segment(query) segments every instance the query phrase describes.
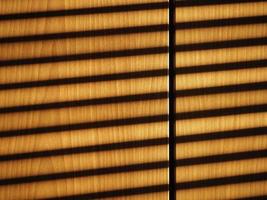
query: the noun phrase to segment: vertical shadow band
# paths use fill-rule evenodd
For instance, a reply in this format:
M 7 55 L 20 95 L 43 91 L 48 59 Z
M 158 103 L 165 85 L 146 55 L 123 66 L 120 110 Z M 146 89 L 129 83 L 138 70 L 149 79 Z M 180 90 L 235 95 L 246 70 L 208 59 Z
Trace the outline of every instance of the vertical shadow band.
M 175 0 L 170 0 L 169 3 L 169 199 L 172 200 L 176 200 L 176 168 L 175 163 L 176 157 L 175 153 L 176 151 L 175 146 L 176 148 L 175 136 L 176 138 L 175 123 L 175 100 L 176 102 L 175 95 L 175 43 L 176 45 L 175 36 L 175 27 L 176 29 L 175 20 Z

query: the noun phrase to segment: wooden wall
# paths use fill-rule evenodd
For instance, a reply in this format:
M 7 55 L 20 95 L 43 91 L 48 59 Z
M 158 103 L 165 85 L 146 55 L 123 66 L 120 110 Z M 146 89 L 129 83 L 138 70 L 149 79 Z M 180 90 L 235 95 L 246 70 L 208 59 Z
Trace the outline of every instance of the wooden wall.
M 156 0 L 131 0 L 127 1 L 117 0 L 44 0 L 40 1 L 30 0 L 0 0 L 0 7 L 0 129 L 0 199 L 32 199 L 66 197 L 78 199 L 83 197 L 87 199 L 108 197 L 118 199 L 131 195 L 126 199 L 167 199 L 168 182 L 167 106 L 168 32 L 168 2 Z M 149 194 L 150 190 L 157 192 Z
M 233 199 L 267 195 L 267 161 L 266 157 L 267 153 L 267 81 L 267 39 L 267 1 L 178 1 L 176 7 L 176 89 L 176 131 L 177 141 L 176 150 L 177 166 L 176 171 L 177 193 L 177 199 L 199 200 L 210 199 Z
M 168 75 L 172 56 L 169 52 L 170 33 L 169 29 L 170 17 L 168 0 L 4 0 L 0 0 L 0 199 L 105 199 L 169 199 L 170 169 L 176 172 L 176 200 L 255 199 L 267 199 L 267 21 L 267 0 L 186 0 L 176 1 L 174 25 L 175 29 L 175 63 L 175 91 L 169 91 L 171 80 Z M 176 150 L 175 163 L 169 158 L 172 150 L 169 145 L 170 125 L 169 120 L 170 113 L 175 115 Z M 176 97 L 175 110 L 170 110 L 170 93 Z

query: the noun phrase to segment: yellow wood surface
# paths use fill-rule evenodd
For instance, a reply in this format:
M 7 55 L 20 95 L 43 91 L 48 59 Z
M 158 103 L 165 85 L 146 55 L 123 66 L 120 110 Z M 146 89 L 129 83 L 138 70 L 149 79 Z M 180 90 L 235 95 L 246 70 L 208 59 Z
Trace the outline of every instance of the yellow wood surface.
M 169 145 L 165 144 L 86 152 L 70 153 L 63 155 L 39 156 L 27 159 L 0 160 L 0 199 L 9 200 L 55 198 L 60 197 L 80 195 L 149 187 L 161 185 L 167 186 L 169 182 L 169 170 L 167 166 L 159 168 L 135 170 L 123 172 L 119 171 L 105 174 L 53 179 L 15 184 L 1 184 L 6 180 L 70 172 L 74 174 L 86 170 L 95 170 L 103 168 L 122 167 L 169 161 Z M 158 99 L 91 105 L 5 113 L 0 113 L 0 157 L 45 151 L 57 150 L 120 143 L 135 142 L 141 145 L 143 140 L 158 139 L 167 139 L 169 135 L 168 119 L 159 122 L 132 124 L 75 130 L 51 131 L 45 133 L 25 134 L 8 137 L 1 134 L 19 132 L 25 129 L 33 130 L 41 127 L 70 126 L 74 124 L 131 119 L 140 117 L 167 116 L 169 103 L 168 97 Z M 98 98 L 107 98 L 168 92 L 169 80 L 167 75 L 158 76 L 89 82 L 70 84 L 60 84 L 49 86 L 8 89 L 0 89 L 0 109 L 51 103 L 88 100 Z M 0 66 L 0 84 L 5 85 L 14 83 L 33 82 L 89 76 L 108 75 L 146 71 L 169 70 L 169 56 L 166 52 L 144 55 L 91 59 L 6 66 Z M 66 56 L 90 53 L 122 51 L 159 47 L 168 47 L 169 43 L 168 30 L 162 31 L 70 38 L 66 38 L 8 43 L 0 42 L 0 63 L 13 60 L 60 56 Z M 20 37 L 35 35 L 124 28 L 155 25 L 165 25 L 169 24 L 168 8 L 164 8 L 106 13 L 60 16 L 20 19 L 0 20 L 0 39 L 10 37 Z M 196 181 L 267 172 L 267 157 L 263 157 L 181 166 L 176 167 L 176 185 Z M 260 135 L 176 143 L 176 160 L 262 150 L 267 150 L 267 133 Z M 175 120 L 177 137 L 205 134 L 209 133 L 261 127 L 267 127 L 267 112 L 254 112 L 242 114 Z M 217 109 L 237 108 L 243 106 L 267 105 L 267 93 L 266 89 L 177 97 L 175 104 L 177 114 Z M 252 46 L 248 46 L 176 52 L 175 66 L 177 69 L 236 62 L 241 62 L 267 59 L 267 45 L 259 44 Z M 95 8 L 152 3 L 168 2 L 168 0 L 57 0 L 0 0 L 0 15 L 89 8 Z M 175 91 L 255 83 L 267 81 L 267 67 L 256 68 L 181 74 L 176 74 Z M 216 42 L 267 37 L 267 23 L 220 26 L 204 28 L 180 29 L 175 31 L 176 45 L 191 45 L 209 42 Z M 214 5 L 176 7 L 176 22 L 181 23 L 267 15 L 267 2 L 261 1 L 252 3 L 237 3 Z M 176 196 L 178 200 L 222 200 L 267 195 L 267 180 L 188 189 L 177 189 Z M 165 200 L 169 199 L 168 187 L 162 191 L 153 191 L 145 194 L 117 195 L 106 198 L 115 200 L 124 199 Z
M 114 150 L 43 157 L 0 162 L 0 180 L 5 179 L 104 168 L 125 166 L 153 162 L 168 161 L 168 148 L 166 144 L 154 146 Z M 168 131 L 167 122 L 146 123 L 134 125 L 120 126 L 67 131 L 9 137 L 1 137 L 0 142 L 0 155 L 11 155 L 22 153 L 117 143 L 160 138 L 167 138 Z M 66 196 L 151 186 L 164 184 L 168 184 L 168 168 L 144 170 L 70 178 L 0 186 L 0 199 L 34 199 Z M 142 101 L 72 107 L 0 114 L 0 131 L 5 131 L 81 123 L 159 115 L 167 115 L 168 104 L 166 98 L 157 100 Z M 5 90 L 0 91 L 0 104 L 1 108 L 97 98 L 107 98 L 128 95 L 147 94 L 157 92 L 167 92 L 167 76 L 143 78 L 72 84 Z M 0 68 L 0 83 L 4 84 L 78 77 L 133 72 L 148 70 L 167 69 L 167 53 L 161 54 L 144 55 L 64 62 L 22 65 L 16 66 L 5 66 Z M 157 32 L 109 35 L 105 36 L 33 41 L 0 44 L 0 61 L 28 58 L 36 58 L 48 56 L 75 55 L 75 54 L 137 49 L 155 47 L 168 47 L 167 30 Z M 136 11 L 64 16 L 9 20 L 0 20 L 0 37 L 22 36 L 53 33 L 63 33 L 71 31 L 82 31 L 164 24 L 168 23 L 168 9 L 137 10 Z M 164 2 L 160 0 L 110 0 L 70 1 L 66 0 L 46 1 L 17 0 L 7 1 L 0 1 L 0 14 L 24 13 L 99 7 Z M 168 199 L 168 191 L 156 193 L 150 193 L 141 195 L 110 197 L 110 199 Z
M 194 165 L 180 166 L 176 168 L 176 182 L 178 183 L 236 176 L 263 172 L 267 172 L 267 162 L 266 158 L 255 158 L 224 162 L 219 162 Z M 176 136 L 183 136 L 198 135 L 222 131 L 228 131 L 249 128 L 263 127 L 267 125 L 267 112 L 220 116 L 178 120 L 176 122 Z M 176 145 L 176 159 L 183 159 L 216 155 L 221 155 L 249 151 L 266 150 L 267 146 L 267 139 L 266 134 L 252 136 L 180 143 Z M 216 109 L 237 108 L 241 106 L 249 106 L 267 104 L 267 90 L 258 90 L 256 91 L 248 91 L 202 95 L 183 97 L 176 98 L 176 113 L 200 111 Z M 199 73 L 179 74 L 176 77 L 176 90 L 183 90 L 233 85 L 262 82 L 267 81 L 267 67 L 263 68 L 239 69 L 225 71 L 215 71 Z M 176 53 L 176 66 L 178 69 L 182 67 L 191 67 L 204 65 L 257 60 L 266 59 L 267 53 L 266 45 L 251 46 L 197 50 Z M 258 24 L 222 26 L 181 30 L 176 30 L 176 44 L 178 45 L 237 40 L 242 39 L 258 38 L 267 36 L 267 27 L 265 23 Z M 176 7 L 176 22 L 195 22 L 203 20 L 211 20 L 258 16 L 267 14 L 267 6 L 266 2 L 258 2 L 254 3 L 244 3 L 180 7 Z M 177 199 L 188 200 L 200 200 L 231 199 L 258 196 L 267 194 L 267 188 L 266 181 L 258 181 L 250 183 L 226 184 L 217 186 L 203 187 L 177 190 L 176 195 Z

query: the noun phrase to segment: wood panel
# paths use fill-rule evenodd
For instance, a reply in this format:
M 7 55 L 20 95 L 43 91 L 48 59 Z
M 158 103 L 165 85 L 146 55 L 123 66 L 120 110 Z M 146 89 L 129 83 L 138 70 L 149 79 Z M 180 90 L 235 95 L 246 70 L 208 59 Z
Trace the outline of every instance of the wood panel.
M 168 2 L 163 0 L 100 1 L 96 0 L 86 1 L 51 0 L 37 2 L 29 0 L 0 1 L 0 170 L 0 199 L 93 199 L 168 199 L 168 101 L 167 97 L 168 49 Z
M 175 1 L 175 19 L 170 19 L 170 2 L 166 0 L 93 0 L 89 1 L 77 0 L 44 0 L 39 2 L 31 0 L 1 0 L 0 6 L 0 199 L 171 199 L 172 192 L 176 193 L 176 198 L 184 200 L 225 199 L 264 199 L 267 195 L 267 67 L 267 4 L 265 0 L 204 0 L 200 1 L 188 0 Z M 169 74 L 172 70 L 172 52 L 175 58 L 174 67 L 175 74 Z M 172 142 L 172 122 L 175 127 L 175 140 Z M 174 110 L 170 109 L 173 95 L 175 101 Z M 172 35 L 176 41 L 172 50 Z M 174 83 L 175 91 L 170 90 Z M 169 176 L 175 171 L 175 176 Z
M 176 112 L 176 198 L 185 200 L 224 199 L 241 199 L 245 198 L 254 199 L 262 198 L 266 195 L 267 165 L 267 139 L 266 135 L 267 115 L 267 74 L 266 67 L 267 7 L 265 1 L 176 1 Z

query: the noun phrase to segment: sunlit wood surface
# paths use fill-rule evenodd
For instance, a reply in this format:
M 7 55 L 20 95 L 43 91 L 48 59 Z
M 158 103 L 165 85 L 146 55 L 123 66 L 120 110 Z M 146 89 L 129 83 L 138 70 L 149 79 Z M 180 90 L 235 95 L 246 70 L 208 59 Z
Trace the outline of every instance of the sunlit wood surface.
M 0 0 L 0 199 L 6 200 L 33 199 L 134 199 L 154 200 L 169 199 L 169 170 L 176 170 L 176 200 L 252 199 L 259 198 L 264 199 L 267 195 L 267 14 L 267 0 L 224 0 L 216 1 L 208 0 L 198 1 L 190 0 L 176 1 L 175 32 L 176 39 L 175 58 L 176 77 L 175 88 L 175 110 L 169 110 L 169 84 L 173 81 L 168 78 L 169 60 L 169 23 L 168 0 L 41 0 Z M 170 112 L 175 113 L 176 133 L 176 163 L 170 163 L 169 155 L 172 150 L 168 145 L 169 129 L 168 117 Z
M 176 111 L 177 115 L 176 126 L 177 144 L 176 149 L 177 169 L 176 167 L 177 199 L 187 200 L 222 199 L 231 199 L 251 197 L 255 198 L 267 194 L 267 183 L 266 179 L 267 163 L 266 157 L 267 141 L 266 133 L 267 117 L 267 62 L 267 48 L 266 44 L 267 28 L 266 20 L 267 10 L 267 2 L 263 1 L 242 3 L 223 3 L 219 1 L 210 1 L 204 5 L 200 1 L 190 4 L 191 0 L 187 5 L 183 5 L 184 2 L 177 2 L 176 13 L 176 46 L 176 66 L 177 70 L 176 83 L 177 96 L 176 101 Z
M 2 0 L 0 4 L 0 85 L 0 137 L 0 199 L 33 199 L 67 197 L 78 199 L 82 197 L 101 199 L 105 197 L 112 199 L 168 199 L 168 181 L 167 112 L 167 70 L 168 66 L 167 53 L 168 40 L 167 26 L 168 20 L 167 1 L 161 0 L 106 0 L 102 1 L 96 0 L 85 1 L 53 0 L 36 1 L 26 0 Z M 24 17 L 29 13 L 37 12 L 36 16 Z M 52 15 L 63 9 L 67 12 Z M 149 30 L 148 26 L 156 27 L 155 31 Z M 20 12 L 19 18 L 13 17 Z M 45 12 L 45 16 L 37 16 Z M 55 57 L 62 59 L 54 61 Z

